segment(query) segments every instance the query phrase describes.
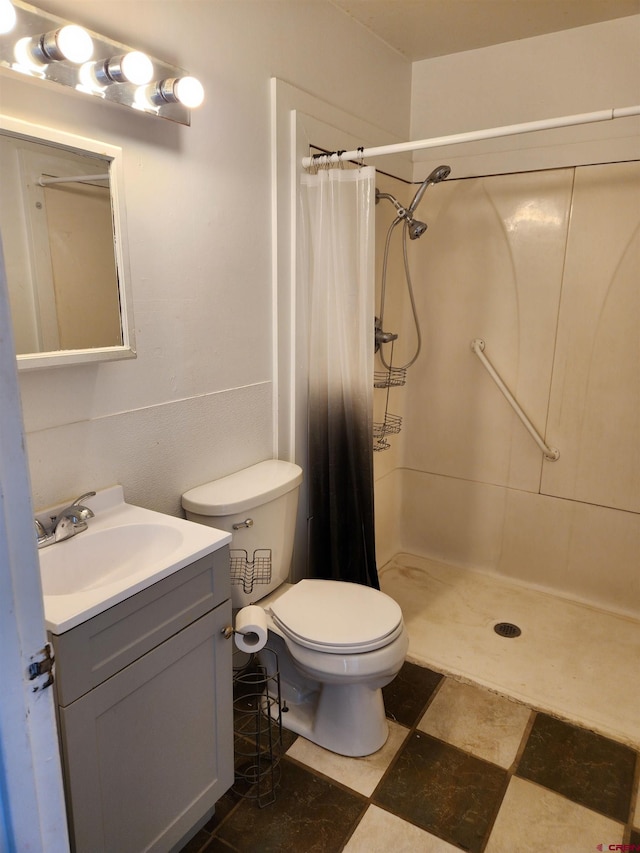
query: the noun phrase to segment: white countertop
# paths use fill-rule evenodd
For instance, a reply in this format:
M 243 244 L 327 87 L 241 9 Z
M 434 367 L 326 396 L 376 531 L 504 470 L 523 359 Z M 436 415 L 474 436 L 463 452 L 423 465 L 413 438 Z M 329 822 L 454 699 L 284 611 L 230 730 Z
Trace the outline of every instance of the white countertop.
M 125 503 L 122 486 L 114 486 L 99 492 L 84 502 L 96 515 L 88 521 L 88 529 L 68 539 L 39 550 L 46 627 L 52 633 L 61 634 L 229 543 L 232 536 L 227 532 Z

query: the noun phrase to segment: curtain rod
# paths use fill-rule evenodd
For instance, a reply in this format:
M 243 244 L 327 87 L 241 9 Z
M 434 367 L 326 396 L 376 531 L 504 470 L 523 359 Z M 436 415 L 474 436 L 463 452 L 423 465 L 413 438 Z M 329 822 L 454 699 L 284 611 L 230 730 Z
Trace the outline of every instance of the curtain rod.
M 302 166 L 307 169 L 314 163 L 335 163 L 391 154 L 408 152 L 436 147 L 521 134 L 543 130 L 605 121 L 625 117 L 640 115 L 640 106 L 614 108 L 586 113 L 468 132 L 403 143 L 340 152 L 312 157 L 307 156 L 302 159 Z

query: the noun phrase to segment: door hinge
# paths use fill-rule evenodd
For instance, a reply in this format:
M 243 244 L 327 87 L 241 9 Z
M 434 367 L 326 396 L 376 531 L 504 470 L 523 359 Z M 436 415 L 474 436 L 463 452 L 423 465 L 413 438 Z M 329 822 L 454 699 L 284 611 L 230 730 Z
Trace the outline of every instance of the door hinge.
M 31 657 L 32 662 L 28 667 L 28 678 L 32 681 L 38 677 L 46 675 L 47 679 L 44 683 L 37 685 L 32 688 L 34 692 L 45 689 L 54 683 L 54 673 L 53 673 L 55 658 L 53 654 L 51 645 L 47 642 L 44 648 Z

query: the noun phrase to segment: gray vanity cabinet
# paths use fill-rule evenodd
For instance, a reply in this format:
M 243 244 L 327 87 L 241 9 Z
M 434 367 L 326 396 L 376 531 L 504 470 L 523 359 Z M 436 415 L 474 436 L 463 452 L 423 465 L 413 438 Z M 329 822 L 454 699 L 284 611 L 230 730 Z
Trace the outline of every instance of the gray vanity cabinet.
M 223 637 L 223 628 L 232 623 L 229 593 L 228 551 L 226 547 L 181 570 L 62 635 L 51 635 L 56 655 L 56 685 L 59 724 L 72 846 L 79 853 L 137 853 L 178 849 L 189 831 L 205 823 L 213 813 L 215 803 L 233 783 L 233 744 L 231 642 Z

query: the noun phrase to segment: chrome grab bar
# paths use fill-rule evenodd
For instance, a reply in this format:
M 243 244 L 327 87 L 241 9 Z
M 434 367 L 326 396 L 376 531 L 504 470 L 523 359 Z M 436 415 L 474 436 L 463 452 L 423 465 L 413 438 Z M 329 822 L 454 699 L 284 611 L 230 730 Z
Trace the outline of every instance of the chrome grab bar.
M 516 400 L 495 369 L 487 357 L 484 352 L 485 346 L 484 340 L 480 339 L 474 339 L 471 344 L 472 349 L 478 357 L 485 368 L 516 414 L 547 459 L 554 461 L 558 459 L 560 455 L 559 450 L 546 444 Z

